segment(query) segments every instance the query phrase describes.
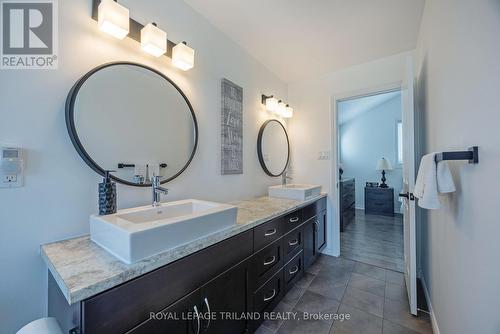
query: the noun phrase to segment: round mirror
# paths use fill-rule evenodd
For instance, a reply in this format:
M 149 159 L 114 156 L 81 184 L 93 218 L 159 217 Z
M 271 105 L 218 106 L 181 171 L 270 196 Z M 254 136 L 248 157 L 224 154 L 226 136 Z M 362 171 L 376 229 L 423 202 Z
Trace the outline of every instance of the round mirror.
M 289 161 L 289 153 L 290 153 L 288 136 L 285 127 L 277 120 L 267 120 L 262 126 L 259 132 L 258 139 L 258 143 L 257 147 L 259 160 L 264 171 L 270 176 L 276 177 L 282 175 L 286 169 Z
M 69 93 L 66 109 L 66 121 L 70 137 L 77 151 L 87 164 L 96 172 L 104 176 L 104 170 L 114 170 L 112 178 L 120 183 L 137 186 L 150 186 L 152 176 L 161 176 L 162 183 L 168 182 L 182 173 L 190 163 L 196 151 L 198 134 L 196 118 L 189 100 L 176 84 L 163 74 L 151 68 L 139 64 L 122 62 L 103 65 L 89 72 L 78 81 Z

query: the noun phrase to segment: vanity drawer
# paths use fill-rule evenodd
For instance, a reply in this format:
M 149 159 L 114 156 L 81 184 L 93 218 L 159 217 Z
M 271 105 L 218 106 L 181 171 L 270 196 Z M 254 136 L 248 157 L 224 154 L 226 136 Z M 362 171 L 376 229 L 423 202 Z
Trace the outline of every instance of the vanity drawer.
M 326 210 L 326 199 L 325 197 L 321 199 L 306 207 L 302 209 L 303 213 L 303 221 L 306 221 L 311 218 L 318 214 L 320 212 L 324 210 Z
M 284 219 L 285 233 L 286 233 L 294 229 L 302 224 L 304 220 L 303 221 L 302 209 L 291 213 L 285 216 Z
M 302 250 L 294 256 L 292 260 L 285 265 L 284 270 L 284 274 L 285 292 L 292 288 L 295 283 L 300 279 L 303 273 L 303 252 Z
M 261 313 L 265 311 L 271 311 L 274 307 L 281 299 L 283 295 L 284 291 L 284 285 L 283 272 L 282 270 L 278 272 L 271 278 L 260 288 L 253 294 L 253 311 Z
M 283 248 L 282 243 L 283 239 L 279 239 L 259 252 L 253 256 L 252 261 L 251 271 L 252 275 L 252 291 L 254 291 L 271 277 L 278 269 L 282 267 L 284 263 L 283 258 Z
M 291 259 L 296 252 L 303 247 L 303 231 L 302 227 L 301 227 L 294 230 L 283 237 L 284 257 L 286 262 Z
M 265 223 L 258 226 L 254 228 L 254 252 L 258 251 L 281 237 L 283 233 L 282 229 L 283 227 L 283 218 L 281 217 Z
M 199 251 L 174 262 L 86 300 L 82 302 L 82 325 L 84 333 L 93 334 L 108 334 L 123 333 L 149 318 L 150 312 L 157 312 L 165 308 L 199 287 L 208 281 L 251 255 L 253 250 L 253 231 L 247 231 Z

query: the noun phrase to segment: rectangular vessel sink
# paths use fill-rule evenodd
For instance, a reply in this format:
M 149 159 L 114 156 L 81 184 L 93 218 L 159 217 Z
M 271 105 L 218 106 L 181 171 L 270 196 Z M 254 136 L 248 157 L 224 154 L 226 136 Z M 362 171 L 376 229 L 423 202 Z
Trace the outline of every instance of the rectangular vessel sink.
M 130 209 L 122 210 L 115 214 L 103 216 L 94 215 L 90 217 L 90 234 L 93 241 L 124 262 L 130 264 L 189 242 L 222 230 L 236 224 L 237 212 L 237 207 L 225 204 L 191 199 L 165 203 L 158 207 L 147 206 Z
M 270 186 L 268 192 L 270 197 L 274 197 L 290 199 L 299 200 L 307 200 L 320 195 L 321 191 L 321 185 L 296 184 L 288 184 L 286 185 Z

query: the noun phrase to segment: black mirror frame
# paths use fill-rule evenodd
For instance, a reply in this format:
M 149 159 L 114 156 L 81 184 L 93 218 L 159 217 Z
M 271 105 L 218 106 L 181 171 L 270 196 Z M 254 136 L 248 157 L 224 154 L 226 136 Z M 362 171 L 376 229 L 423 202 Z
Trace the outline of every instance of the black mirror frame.
M 178 85 L 165 75 L 157 70 L 148 66 L 137 63 L 124 61 L 122 62 L 112 62 L 101 65 L 93 69 L 80 78 L 71 89 L 68 94 L 66 101 L 65 112 L 65 118 L 67 130 L 72 143 L 80 156 L 89 167 L 101 176 L 105 176 L 105 170 L 96 163 L 85 150 L 78 136 L 75 125 L 74 118 L 74 109 L 75 103 L 79 90 L 90 77 L 97 72 L 108 67 L 120 65 L 127 65 L 139 67 L 153 72 L 169 82 L 182 96 L 189 108 L 193 119 L 195 134 L 194 146 L 189 159 L 183 168 L 173 176 L 161 181 L 161 184 L 167 183 L 181 175 L 187 168 L 193 159 L 197 149 L 199 136 L 196 116 L 193 107 L 185 94 Z M 113 175 L 110 177 L 115 181 L 122 184 L 139 187 L 150 187 L 149 179 L 146 184 L 139 184 L 124 180 Z
M 269 176 L 274 177 L 278 177 L 282 175 L 286 170 L 288 166 L 290 158 L 290 144 L 288 134 L 283 124 L 279 120 L 275 119 L 271 119 L 264 122 L 259 131 L 257 143 L 257 148 L 258 158 L 261 165 L 265 173 Z M 272 122 L 276 122 L 282 127 L 286 137 L 287 143 L 287 161 L 283 170 L 278 174 L 274 174 L 270 172 L 265 163 L 262 151 L 262 139 L 264 131 L 267 125 Z

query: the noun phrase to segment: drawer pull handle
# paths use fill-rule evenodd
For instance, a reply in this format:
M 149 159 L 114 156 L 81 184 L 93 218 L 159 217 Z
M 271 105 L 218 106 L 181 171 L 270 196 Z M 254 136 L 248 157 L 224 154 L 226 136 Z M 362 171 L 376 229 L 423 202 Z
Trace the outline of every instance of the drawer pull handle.
M 267 261 L 265 259 L 264 263 L 264 266 L 267 266 L 273 264 L 276 260 L 276 256 L 272 256 L 272 258 L 271 259 Z
M 201 325 L 200 322 L 200 316 L 198 310 L 196 306 L 193 307 L 197 321 L 197 329 L 196 334 L 199 334 Z
M 297 265 L 293 267 L 289 270 L 289 275 L 293 275 L 297 273 L 299 271 L 299 267 Z
M 264 236 L 267 237 L 271 236 L 277 233 L 277 229 L 275 227 L 274 229 L 266 231 Z
M 298 239 L 293 239 L 295 240 L 289 241 L 288 245 L 289 243 L 289 246 L 295 246 L 299 243 Z
M 289 222 L 294 223 L 298 222 L 299 221 L 299 217 L 292 217 L 294 218 L 290 218 L 289 221 Z
M 207 308 L 208 316 L 208 320 L 205 328 L 203 329 L 207 330 L 209 328 L 211 320 L 211 311 L 210 306 L 208 300 L 208 298 L 204 298 L 204 301 Z
M 273 299 L 276 295 L 276 289 L 273 289 L 273 292 L 271 296 L 269 297 L 264 297 L 264 302 L 266 302 Z

